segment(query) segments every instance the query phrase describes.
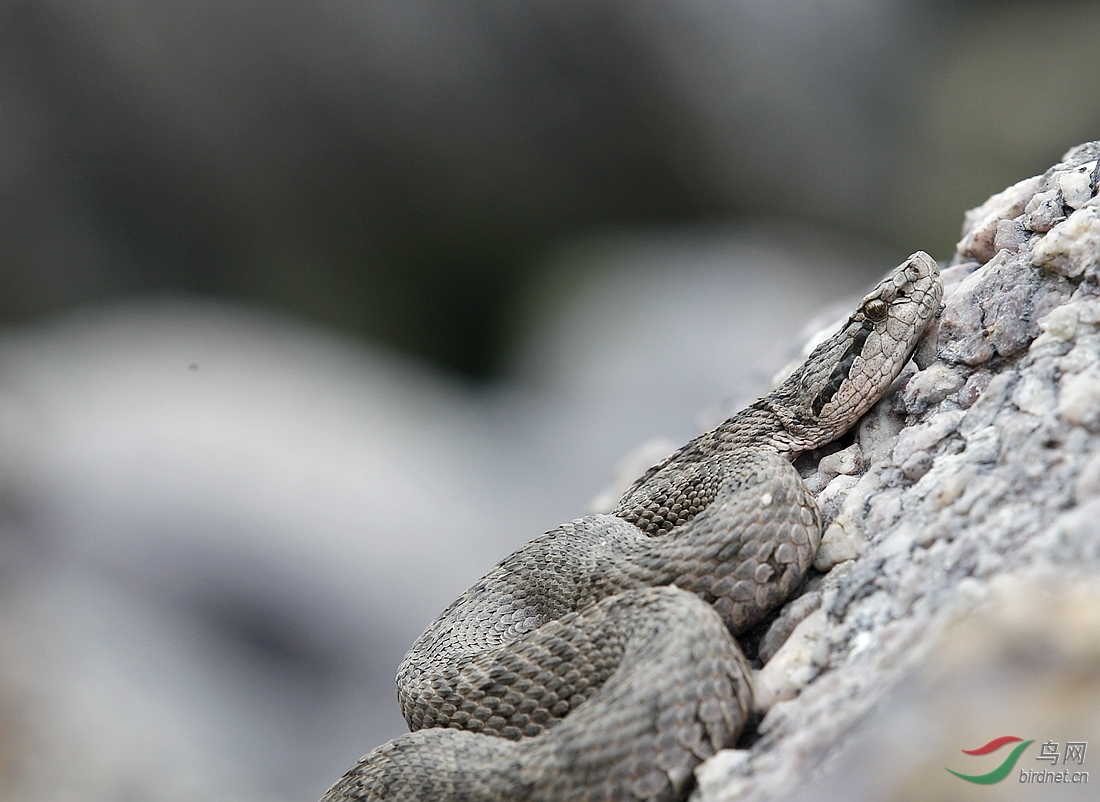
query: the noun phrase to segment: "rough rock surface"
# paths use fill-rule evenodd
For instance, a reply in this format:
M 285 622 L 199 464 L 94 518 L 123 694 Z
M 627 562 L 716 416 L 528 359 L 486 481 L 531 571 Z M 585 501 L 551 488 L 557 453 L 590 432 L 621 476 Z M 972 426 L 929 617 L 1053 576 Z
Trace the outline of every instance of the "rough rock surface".
M 1007 658 L 1019 634 L 1005 605 L 1048 611 L 1023 639 L 1045 655 L 1020 676 L 1053 681 L 1076 665 L 1088 681 L 1071 723 L 1037 725 L 1022 737 L 1059 740 L 1053 727 L 1066 739 L 1100 738 L 1100 667 L 1094 647 L 1100 637 L 1087 623 L 1100 615 L 1100 311 L 1100 141 L 1073 148 L 1045 174 L 1019 182 L 967 214 L 957 253 L 944 271 L 945 299 L 941 316 L 892 392 L 861 421 L 851 445 L 802 468 L 821 505 L 826 529 L 811 595 L 795 616 L 781 615 L 774 626 L 792 635 L 777 652 L 773 632 L 763 637 L 761 654 L 772 658 L 759 673 L 761 721 L 742 749 L 721 752 L 699 768 L 694 802 L 773 799 L 808 793 L 808 798 L 903 798 L 914 796 L 923 776 L 954 781 L 937 799 L 968 791 L 925 753 L 917 736 L 878 748 L 891 759 L 859 763 L 854 744 L 866 743 L 868 731 L 913 730 L 912 721 L 937 715 L 935 700 L 949 698 L 934 678 L 952 653 L 971 655 L 955 665 L 991 667 L 1011 678 L 1019 663 Z M 955 757 L 1003 733 L 992 725 L 980 734 L 949 727 L 938 745 Z M 970 629 L 988 634 L 988 643 L 973 654 L 958 645 L 976 641 L 954 622 L 981 620 L 993 621 Z M 957 720 L 966 707 L 990 702 L 976 691 L 951 708 Z M 1030 727 L 1021 711 L 1001 728 Z M 909 755 L 909 765 L 897 766 L 901 753 Z M 1013 709 L 1012 695 L 998 703 Z

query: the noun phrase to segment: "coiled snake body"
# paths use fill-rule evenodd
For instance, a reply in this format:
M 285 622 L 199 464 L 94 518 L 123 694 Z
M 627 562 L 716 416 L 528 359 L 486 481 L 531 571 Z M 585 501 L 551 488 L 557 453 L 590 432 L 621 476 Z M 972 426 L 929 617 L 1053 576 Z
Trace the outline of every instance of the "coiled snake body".
M 328 791 L 322 802 L 345 800 L 679 800 L 690 792 L 697 763 L 735 741 L 752 706 L 750 670 L 733 637 L 759 621 L 799 585 L 814 556 L 821 536 L 819 510 L 790 461 L 800 453 L 827 444 L 848 430 L 882 395 L 901 370 L 939 306 L 942 290 L 936 261 L 919 251 L 883 279 L 835 334 L 819 345 L 787 381 L 713 430 L 695 438 L 635 481 L 611 515 L 589 515 L 549 531 L 509 556 L 444 611 L 411 648 L 398 671 L 398 697 L 412 732 L 371 751 Z

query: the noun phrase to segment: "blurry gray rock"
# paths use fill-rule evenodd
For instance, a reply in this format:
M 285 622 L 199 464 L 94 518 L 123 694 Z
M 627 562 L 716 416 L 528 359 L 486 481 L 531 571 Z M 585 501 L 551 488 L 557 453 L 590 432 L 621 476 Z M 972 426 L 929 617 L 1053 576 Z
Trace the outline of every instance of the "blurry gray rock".
M 946 302 L 907 384 L 869 413 L 880 424 L 856 429 L 867 471 L 847 493 L 829 529 L 855 533 L 860 546 L 820 581 L 824 622 L 804 632 L 791 657 L 811 651 L 812 672 L 796 661 L 785 684 L 769 677 L 764 702 L 772 702 L 746 748 L 720 754 L 700 767 L 695 802 L 792 799 L 964 798 L 976 788 L 944 772 L 944 766 L 979 775 L 997 766 L 960 754 L 1007 733 L 1043 741 L 1100 740 L 1100 663 L 1097 659 L 1100 564 L 1100 239 L 1097 224 L 1100 141 L 1073 148 L 1045 174 L 1022 181 L 968 214 L 958 252 L 945 272 Z M 1000 788 L 1006 799 L 1052 798 L 1050 789 L 1019 784 L 1013 775 Z M 1039 769 L 1037 745 L 1021 761 L 1020 768 Z M 1090 786 L 1066 787 L 1066 799 L 1083 799 Z M 1097 775 L 1098 757 L 1090 754 L 1083 768 Z
M 403 360 L 354 346 L 275 314 L 180 300 L 85 312 L 35 329 L 7 333 L 0 344 L 0 407 L 3 411 L 0 526 L 0 696 L 10 700 L 20 724 L 7 752 L 16 760 L 13 800 L 291 799 L 318 795 L 368 744 L 391 737 L 405 728 L 393 701 L 393 669 L 410 640 L 508 544 L 509 527 L 539 527 L 487 467 L 496 463 L 481 413 L 464 389 Z
M 884 194 L 900 183 L 919 92 L 947 22 L 910 10 L 907 0 L 796 1 L 780 8 L 743 2 L 518 4 L 488 0 L 408 0 L 396 5 L 337 0 L 198 4 L 181 0 L 110 0 L 92 5 L 67 0 L 11 1 L 0 6 L 0 258 L 0 312 L 23 314 L 124 294 L 167 288 L 254 298 L 418 351 L 457 369 L 480 367 L 462 347 L 492 348 L 504 302 L 537 254 L 582 231 L 764 214 L 872 230 Z
M 396 4 L 352 0 L 241 0 L 232 4 L 161 0 L 8 0 L 0 5 L 0 310 L 6 322 L 162 289 L 253 300 L 396 345 L 468 374 L 496 374 L 512 331 L 510 300 L 544 252 L 582 233 L 742 219 L 789 219 L 861 233 L 901 249 L 916 241 L 933 252 L 952 243 L 958 214 L 941 210 L 1047 162 L 1068 142 L 1085 138 L 1100 122 L 1092 91 L 1100 77 L 1100 14 L 1089 0 L 1066 2 L 1053 14 L 1039 1 L 1012 2 L 1001 14 L 979 0 L 846 0 L 518 3 L 499 0 L 406 0 Z M 1034 225 L 1054 225 L 1053 206 L 1036 205 Z

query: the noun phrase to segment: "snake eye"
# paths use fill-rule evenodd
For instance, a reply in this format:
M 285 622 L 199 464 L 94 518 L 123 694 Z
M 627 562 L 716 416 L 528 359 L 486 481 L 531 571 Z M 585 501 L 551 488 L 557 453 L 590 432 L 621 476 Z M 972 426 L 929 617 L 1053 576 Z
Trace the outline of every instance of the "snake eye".
M 866 302 L 863 311 L 867 318 L 873 321 L 880 321 L 886 318 L 888 308 L 886 303 L 882 299 L 875 298 Z

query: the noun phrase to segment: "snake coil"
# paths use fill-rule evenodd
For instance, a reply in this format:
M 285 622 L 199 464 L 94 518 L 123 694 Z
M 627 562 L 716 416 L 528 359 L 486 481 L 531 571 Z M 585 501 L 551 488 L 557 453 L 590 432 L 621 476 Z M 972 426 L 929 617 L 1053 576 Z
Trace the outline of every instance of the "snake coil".
M 609 515 L 587 515 L 541 535 L 505 559 L 448 607 L 412 646 L 398 670 L 398 698 L 411 732 L 371 751 L 329 789 L 322 802 L 357 800 L 508 802 L 515 800 L 682 800 L 692 790 L 694 768 L 707 757 L 734 743 L 752 707 L 751 672 L 733 637 L 761 620 L 799 586 L 822 537 L 819 511 L 790 460 L 841 436 L 882 396 L 904 366 L 940 305 L 942 286 L 936 261 L 919 251 L 884 277 L 842 325 L 781 385 L 710 432 L 699 435 L 639 478 Z

